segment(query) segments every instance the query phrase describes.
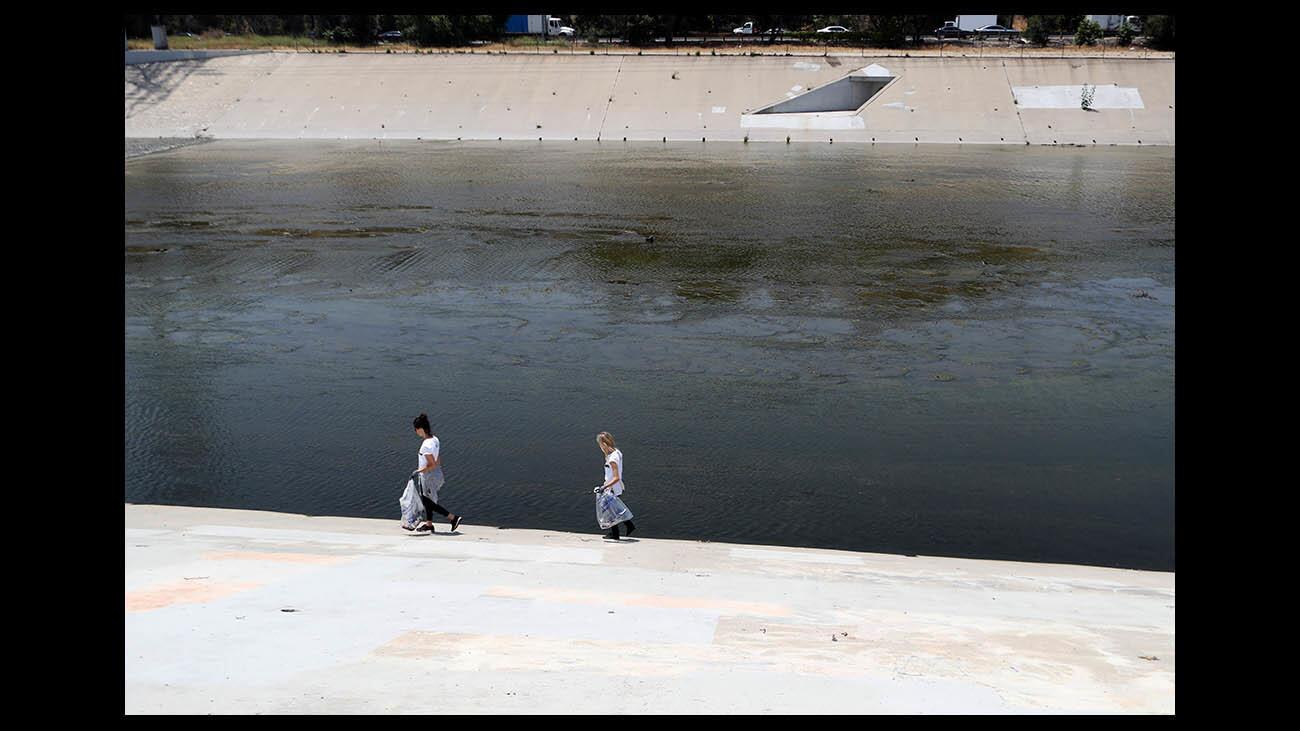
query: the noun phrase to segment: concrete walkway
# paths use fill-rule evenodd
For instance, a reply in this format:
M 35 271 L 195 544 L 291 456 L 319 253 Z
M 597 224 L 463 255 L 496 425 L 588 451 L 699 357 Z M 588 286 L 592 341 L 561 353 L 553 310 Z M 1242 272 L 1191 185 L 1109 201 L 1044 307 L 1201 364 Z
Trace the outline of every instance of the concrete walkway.
M 456 534 L 411 535 L 397 521 L 305 516 L 233 510 L 125 505 L 126 713 L 869 713 L 1174 712 L 1174 574 L 1088 567 L 902 556 L 651 539 L 611 542 L 589 535 L 462 525 Z

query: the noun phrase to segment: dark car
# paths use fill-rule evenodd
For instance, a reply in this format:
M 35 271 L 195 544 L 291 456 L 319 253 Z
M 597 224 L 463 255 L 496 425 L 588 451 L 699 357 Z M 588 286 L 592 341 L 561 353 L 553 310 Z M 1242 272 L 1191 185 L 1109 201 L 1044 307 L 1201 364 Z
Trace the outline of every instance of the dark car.
M 934 31 L 935 36 L 939 38 L 964 38 L 968 32 L 961 29 L 955 25 L 946 25 L 939 28 Z
M 402 31 L 393 30 L 382 33 L 378 36 L 380 40 L 391 41 L 400 41 L 402 38 Z

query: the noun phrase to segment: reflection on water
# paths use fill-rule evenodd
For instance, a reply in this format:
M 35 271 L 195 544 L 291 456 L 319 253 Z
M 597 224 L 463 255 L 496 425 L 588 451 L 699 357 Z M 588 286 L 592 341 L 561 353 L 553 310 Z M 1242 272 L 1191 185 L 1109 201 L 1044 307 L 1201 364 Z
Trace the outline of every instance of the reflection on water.
M 417 447 L 409 420 L 427 410 L 446 448 L 448 506 L 479 524 L 594 531 L 589 488 L 602 478 L 594 432 L 611 430 L 627 455 L 628 499 L 646 536 L 1173 569 L 1174 198 L 1172 150 L 742 146 L 231 142 L 211 143 L 130 160 L 126 167 L 127 500 L 397 518 L 396 499 Z

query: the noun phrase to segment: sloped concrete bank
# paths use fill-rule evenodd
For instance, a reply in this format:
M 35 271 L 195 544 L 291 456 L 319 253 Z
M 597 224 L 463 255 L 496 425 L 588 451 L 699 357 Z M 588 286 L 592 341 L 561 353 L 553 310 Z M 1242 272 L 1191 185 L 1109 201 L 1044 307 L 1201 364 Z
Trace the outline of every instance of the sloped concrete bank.
M 389 521 L 196 508 L 125 505 L 125 708 L 127 713 L 734 713 L 913 713 L 1174 712 L 1174 574 L 1089 567 L 903 556 L 652 539 L 603 541 L 597 536 L 463 524 L 456 534 L 410 535 Z
M 1174 145 L 1174 63 L 1173 59 L 771 57 L 302 54 L 260 54 L 126 66 L 126 136 L 240 138 L 602 141 L 684 141 L 867 143 Z M 873 66 L 894 80 L 856 112 L 758 120 L 750 113 Z M 1093 108 L 1085 112 L 1078 100 L 1084 88 L 1093 88 Z

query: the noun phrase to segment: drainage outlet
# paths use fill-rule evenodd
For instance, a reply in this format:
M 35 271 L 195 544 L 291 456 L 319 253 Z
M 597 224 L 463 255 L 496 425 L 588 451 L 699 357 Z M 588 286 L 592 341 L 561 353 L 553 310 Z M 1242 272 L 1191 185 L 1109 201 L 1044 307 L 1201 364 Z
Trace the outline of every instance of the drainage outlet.
M 892 81 L 894 77 L 849 76 L 813 90 L 755 111 L 755 115 L 772 114 L 841 112 L 856 112 L 864 106 Z
M 771 128 L 817 130 L 848 130 L 865 128 L 865 121 L 859 112 L 897 78 L 884 68 L 873 64 L 867 68 L 852 73 L 835 81 L 789 98 L 767 105 L 741 117 L 741 128 Z

